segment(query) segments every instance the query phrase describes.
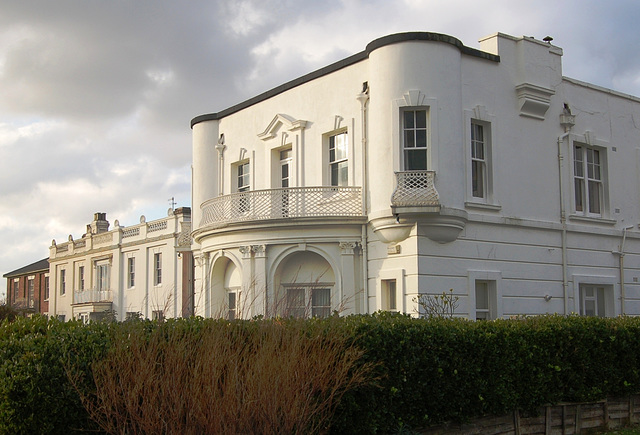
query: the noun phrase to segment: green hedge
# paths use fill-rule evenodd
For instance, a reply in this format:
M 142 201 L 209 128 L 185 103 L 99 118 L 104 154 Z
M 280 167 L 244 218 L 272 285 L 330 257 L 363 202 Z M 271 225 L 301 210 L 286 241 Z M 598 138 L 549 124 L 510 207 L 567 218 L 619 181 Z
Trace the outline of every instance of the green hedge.
M 519 319 L 473 322 L 461 319 L 414 319 L 401 315 L 380 313 L 370 316 L 357 316 L 346 318 L 341 326 L 351 328 L 357 341 L 366 351 L 366 360 L 379 363 L 377 383 L 351 392 L 344 398 L 334 424 L 335 432 L 364 433 L 397 431 L 403 428 L 417 428 L 449 421 L 462 421 L 488 414 L 500 415 L 513 410 L 533 411 L 541 405 L 566 401 L 591 401 L 640 391 L 640 318 L 621 318 L 609 319 L 582 317 L 544 316 Z
M 108 347 L 108 325 L 94 324 L 87 327 L 76 321 L 64 323 L 57 320 L 38 316 L 33 318 L 18 317 L 12 322 L 4 321 L 0 326 L 0 433 L 10 434 L 57 433 L 63 434 L 79 430 L 95 429 L 80 401 L 78 394 L 67 376 L 67 367 L 76 366 L 80 372 L 86 373 L 85 378 L 78 381 L 91 384 L 90 366 L 92 361 L 100 357 Z
M 389 433 L 452 421 L 462 421 L 486 414 L 502 414 L 513 410 L 532 411 L 541 405 L 566 401 L 587 401 L 640 392 L 640 318 L 627 317 L 610 319 L 580 317 L 546 316 L 509 320 L 473 322 L 460 319 L 415 319 L 395 314 L 378 314 L 307 321 L 309 332 L 320 330 L 327 334 L 347 332 L 364 352 L 362 363 L 373 363 L 375 367 L 371 382 L 346 393 L 334 415 L 332 429 L 335 433 Z M 93 387 L 92 363 L 104 357 L 113 340 L 127 340 L 127 328 L 142 328 L 151 332 L 158 325 L 149 321 L 83 325 L 77 322 L 63 322 L 36 317 L 0 323 L 0 433 L 68 433 L 73 430 L 90 430 L 95 429 L 80 401 L 76 388 L 90 391 Z M 200 330 L 210 319 L 185 319 L 165 323 L 163 328 L 179 328 L 182 334 Z M 257 322 L 268 322 L 272 320 L 237 321 L 239 329 L 250 335 Z M 69 371 L 74 373 L 75 387 L 69 379 Z

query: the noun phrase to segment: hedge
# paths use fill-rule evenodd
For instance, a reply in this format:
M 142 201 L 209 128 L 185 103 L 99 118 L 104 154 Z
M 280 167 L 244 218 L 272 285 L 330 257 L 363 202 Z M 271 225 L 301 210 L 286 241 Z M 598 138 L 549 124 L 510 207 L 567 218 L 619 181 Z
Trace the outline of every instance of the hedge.
M 603 318 L 553 315 L 504 320 L 471 322 L 467 320 L 438 318 L 418 319 L 387 313 L 379 313 L 371 316 L 356 316 L 345 318 L 341 327 L 349 327 L 358 345 L 365 349 L 364 360 L 378 363 L 377 382 L 350 392 L 344 397 L 333 427 L 336 433 L 343 432 L 354 433 L 393 432 L 406 428 L 418 428 L 450 421 L 460 422 L 484 415 L 500 415 L 518 409 L 530 413 L 543 404 L 599 400 L 609 396 L 640 392 L 640 317 Z
M 336 335 L 351 337 L 347 342 L 363 351 L 358 364 L 370 364 L 369 381 L 347 390 L 333 414 L 330 428 L 333 433 L 391 433 L 454 421 L 465 421 L 488 414 L 499 415 L 517 409 L 530 413 L 541 405 L 563 402 L 583 402 L 640 392 L 640 317 L 598 318 L 554 315 L 503 320 L 474 322 L 461 319 L 417 319 L 398 314 L 378 313 L 369 315 L 314 319 L 304 322 L 283 319 L 228 322 L 201 318 L 181 319 L 160 324 L 149 321 L 81 324 L 37 317 L 0 323 L 0 433 L 68 433 L 73 430 L 84 431 L 97 429 L 81 402 L 78 390 L 88 395 L 95 391 L 92 369 L 108 355 L 114 343 L 126 343 L 133 330 L 151 334 L 161 328 L 163 334 L 199 334 L 212 324 L 232 324 L 239 334 L 265 334 L 268 329 L 256 326 L 269 323 L 298 328 L 304 335 L 329 337 Z

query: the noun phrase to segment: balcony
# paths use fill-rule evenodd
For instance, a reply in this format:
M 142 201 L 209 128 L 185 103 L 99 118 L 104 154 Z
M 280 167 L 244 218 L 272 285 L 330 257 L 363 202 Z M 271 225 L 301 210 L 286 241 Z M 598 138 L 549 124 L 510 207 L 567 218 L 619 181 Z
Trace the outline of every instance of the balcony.
M 435 187 L 435 171 L 409 171 L 405 172 L 396 172 L 396 188 L 393 193 L 391 199 L 391 207 L 431 207 L 436 209 L 433 211 L 439 211 L 440 206 L 439 195 Z
M 200 223 L 200 228 L 221 228 L 233 223 L 244 222 L 256 222 L 280 219 L 311 218 L 342 217 L 363 217 L 361 187 L 320 187 L 300 187 L 260 190 L 241 192 L 214 198 L 202 204 L 202 219 Z
M 104 303 L 111 303 L 113 300 L 113 294 L 112 290 L 103 290 L 90 289 L 86 290 L 78 290 L 74 291 L 74 304 Z
M 398 243 L 408 238 L 411 232 L 417 224 L 417 236 L 424 236 L 439 243 L 449 243 L 456 239 L 465 226 L 468 219 L 466 210 L 445 207 L 441 204 L 439 195 L 435 186 L 435 171 L 408 171 L 404 172 L 396 172 L 396 187 L 391 197 L 391 209 L 394 217 L 382 217 L 372 220 L 371 224 L 379 239 L 386 243 Z

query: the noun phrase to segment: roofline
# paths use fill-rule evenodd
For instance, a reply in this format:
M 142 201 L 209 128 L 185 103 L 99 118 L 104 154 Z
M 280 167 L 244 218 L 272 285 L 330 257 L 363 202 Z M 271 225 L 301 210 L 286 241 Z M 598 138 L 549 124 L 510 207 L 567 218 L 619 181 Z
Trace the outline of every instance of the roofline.
M 49 257 L 43 259 L 23 267 L 7 273 L 2 276 L 5 278 L 11 278 L 31 273 L 39 272 L 44 271 L 49 271 L 49 261 L 48 263 Z M 46 261 L 46 267 L 44 266 Z
M 500 56 L 465 46 L 459 39 L 445 34 L 426 32 L 406 32 L 384 36 L 369 43 L 365 50 L 317 70 L 302 76 L 219 112 L 200 115 L 192 119 L 190 125 L 192 129 L 195 124 L 207 121 L 218 120 L 282 93 L 301 85 L 367 59 L 372 51 L 385 46 L 408 41 L 424 41 L 448 43 L 456 47 L 463 54 L 480 58 L 495 62 L 500 62 Z

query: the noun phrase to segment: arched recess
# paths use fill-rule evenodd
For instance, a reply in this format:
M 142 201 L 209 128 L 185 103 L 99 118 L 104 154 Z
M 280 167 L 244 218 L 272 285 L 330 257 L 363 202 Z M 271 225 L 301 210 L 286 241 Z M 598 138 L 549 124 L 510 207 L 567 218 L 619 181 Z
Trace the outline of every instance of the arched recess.
M 211 274 L 211 289 L 210 304 L 212 317 L 242 317 L 242 270 L 238 263 L 226 255 L 215 258 Z
M 295 250 L 283 255 L 275 268 L 271 281 L 274 291 L 270 300 L 270 314 L 283 316 L 306 317 L 316 316 L 321 317 L 326 317 L 339 308 L 339 304 L 341 291 L 339 270 L 333 266 L 327 257 L 319 252 L 310 250 Z

